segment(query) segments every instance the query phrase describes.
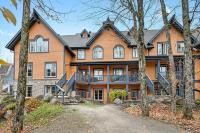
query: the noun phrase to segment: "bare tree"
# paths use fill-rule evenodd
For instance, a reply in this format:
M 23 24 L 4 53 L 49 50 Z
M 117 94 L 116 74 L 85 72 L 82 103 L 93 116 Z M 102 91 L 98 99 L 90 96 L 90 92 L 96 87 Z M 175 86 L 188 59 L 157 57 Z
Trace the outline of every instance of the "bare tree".
M 185 93 L 184 110 L 184 118 L 188 119 L 192 119 L 192 111 L 194 102 L 193 95 L 193 81 L 194 83 L 193 76 L 193 63 L 192 58 L 193 60 L 192 53 L 192 47 L 191 38 L 190 25 L 190 21 L 191 23 L 189 16 L 189 4 L 188 0 L 182 0 L 182 9 L 183 27 L 184 39 L 185 45 L 185 49 L 184 53 L 185 57 L 184 74 L 185 86 Z
M 141 83 L 140 87 L 141 93 L 141 99 L 142 115 L 145 116 L 149 116 L 149 111 L 147 98 L 146 81 L 146 62 L 144 52 L 145 48 L 144 37 L 144 21 L 143 0 L 137 0 L 138 8 L 138 23 L 139 27 L 138 32 L 138 44 L 139 60 L 139 68 Z
M 166 36 L 168 46 L 168 50 L 169 64 L 169 76 L 171 92 L 171 110 L 173 114 L 173 116 L 176 112 L 176 92 L 177 82 L 178 82 L 176 78 L 176 74 L 175 67 L 174 59 L 172 51 L 171 39 L 170 34 L 170 25 L 167 17 L 168 15 L 166 11 L 166 7 L 165 2 L 164 0 L 160 0 L 161 9 L 162 13 L 162 16 L 164 24 Z
M 22 23 L 21 34 L 20 47 L 19 68 L 18 80 L 17 89 L 17 95 L 16 99 L 17 101 L 16 106 L 15 115 L 13 119 L 13 123 L 12 132 L 14 133 L 18 133 L 22 132 L 23 128 L 24 113 L 24 109 L 26 92 L 26 79 L 28 54 L 28 47 L 29 33 L 30 15 L 30 0 L 24 0 L 23 3 L 23 12 Z
M 26 93 L 26 81 L 27 81 L 26 77 L 27 71 L 28 51 L 29 32 L 30 20 L 30 8 L 31 2 L 39 9 L 43 12 L 49 17 L 56 21 L 60 22 L 59 15 L 65 15 L 65 13 L 58 12 L 55 10 L 54 9 L 52 5 L 50 6 L 49 6 L 43 2 L 45 1 L 39 0 L 37 0 L 34 2 L 30 0 L 23 0 L 23 12 L 22 21 L 21 34 L 20 47 L 19 66 L 18 82 L 17 87 L 17 94 L 16 98 L 17 102 L 16 105 L 15 114 L 13 118 L 13 122 L 12 131 L 14 133 L 19 133 L 23 131 L 24 110 Z

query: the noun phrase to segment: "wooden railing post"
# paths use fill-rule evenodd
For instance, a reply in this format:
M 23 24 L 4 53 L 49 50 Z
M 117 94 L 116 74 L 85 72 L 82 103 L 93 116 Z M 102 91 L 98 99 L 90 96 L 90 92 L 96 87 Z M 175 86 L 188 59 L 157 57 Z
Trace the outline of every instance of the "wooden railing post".
M 128 95 L 129 88 L 128 87 L 129 80 L 128 69 L 128 65 L 126 65 L 126 94 Z
M 110 89 L 110 71 L 109 67 L 111 66 L 107 65 L 107 101 L 109 101 L 109 97 Z
M 90 93 L 91 89 L 90 82 L 91 78 L 91 74 L 90 65 L 88 67 L 88 95 L 90 99 L 91 94 Z

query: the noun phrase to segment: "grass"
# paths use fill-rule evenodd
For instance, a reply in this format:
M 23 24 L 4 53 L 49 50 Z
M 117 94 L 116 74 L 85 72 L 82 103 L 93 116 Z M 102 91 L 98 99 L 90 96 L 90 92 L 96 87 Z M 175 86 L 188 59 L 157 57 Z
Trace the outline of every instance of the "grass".
M 58 114 L 63 112 L 64 110 L 63 106 L 58 104 L 59 105 L 55 105 L 48 103 L 44 103 L 34 111 L 28 114 L 25 118 L 25 124 L 28 125 L 41 125 L 46 124 L 49 120 L 49 119 L 57 116 Z

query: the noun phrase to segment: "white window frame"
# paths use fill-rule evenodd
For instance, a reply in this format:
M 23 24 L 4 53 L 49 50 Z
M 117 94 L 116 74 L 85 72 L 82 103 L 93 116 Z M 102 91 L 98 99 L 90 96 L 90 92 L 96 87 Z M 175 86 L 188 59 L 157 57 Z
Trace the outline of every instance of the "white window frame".
M 26 88 L 26 97 L 32 97 L 33 91 L 33 86 L 31 85 L 27 85 Z M 29 93 L 30 91 L 30 95 Z
M 104 75 L 104 70 L 102 69 L 94 69 L 93 77 L 98 79 L 98 81 L 103 81 L 104 80 L 104 76 L 103 73 Z
M 123 46 L 119 45 L 118 45 L 114 47 L 113 51 L 113 55 L 114 59 L 121 59 L 125 57 L 125 50 Z
M 27 64 L 27 77 L 32 77 L 33 75 L 33 63 L 31 62 Z M 29 71 L 31 71 L 31 75 L 29 75 Z M 32 69 L 29 69 L 30 68 Z
M 45 63 L 45 77 L 57 77 L 57 63 L 56 62 L 47 62 Z M 50 69 L 50 75 L 49 76 L 47 71 L 47 65 L 52 65 Z M 55 75 L 52 74 L 54 71 Z M 55 66 L 55 68 L 53 68 Z M 52 69 L 55 69 L 55 70 Z M 53 66 L 53 65 L 55 65 Z M 53 70 L 53 71 L 52 70 Z
M 133 58 L 137 58 L 138 56 L 138 51 L 137 46 L 136 48 L 132 48 L 132 56 Z
M 157 45 L 157 54 L 160 55 L 168 55 L 168 44 L 165 42 L 159 42 Z
M 184 53 L 185 46 L 184 41 L 181 41 L 177 42 L 177 46 L 176 44 L 177 48 L 177 52 L 180 53 Z M 181 47 L 181 45 L 182 45 L 182 46 Z
M 85 53 L 86 55 L 85 50 L 86 49 L 78 49 L 77 52 L 77 59 L 82 60 L 86 59 L 85 58 Z
M 93 48 L 93 59 L 102 59 L 103 57 L 103 48 L 99 46 L 97 46 Z
M 94 100 L 99 101 L 103 101 L 104 97 L 103 99 L 104 95 L 103 89 L 99 88 L 101 89 L 94 89 Z M 100 96 L 100 92 L 101 90 L 101 95 L 103 96 Z M 96 94 L 96 93 L 97 93 L 98 94 Z M 97 98 L 96 96 L 97 95 Z
M 31 40 L 29 46 L 29 52 L 32 53 L 37 52 L 41 53 L 45 53 L 48 52 L 49 45 L 49 41 L 48 40 L 43 38 L 43 37 L 40 36 L 34 40 Z
M 48 94 L 56 95 L 54 94 L 56 94 L 56 86 L 54 85 L 45 85 L 44 87 L 45 91 L 45 95 Z M 53 90 L 54 88 L 55 90 Z

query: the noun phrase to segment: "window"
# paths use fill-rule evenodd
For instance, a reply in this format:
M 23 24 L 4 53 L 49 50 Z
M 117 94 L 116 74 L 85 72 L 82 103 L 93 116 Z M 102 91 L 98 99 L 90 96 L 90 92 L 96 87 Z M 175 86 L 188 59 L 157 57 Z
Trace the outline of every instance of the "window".
M 85 50 L 83 49 L 78 49 L 77 55 L 78 59 L 85 59 Z
M 32 86 L 27 86 L 26 91 L 26 97 L 32 97 Z
M 180 53 L 184 52 L 184 48 L 185 50 L 184 46 L 184 42 L 177 42 L 177 52 L 182 52 Z
M 167 65 L 161 65 L 160 68 L 160 73 L 163 77 L 167 77 Z
M 30 41 L 30 46 L 29 51 L 32 52 L 48 52 L 48 40 L 41 38 L 43 37 L 38 37 L 36 40 L 32 41 Z
M 98 80 L 98 81 L 102 81 L 103 79 L 103 69 L 94 69 L 94 78 Z
M 132 100 L 138 100 L 139 98 L 139 90 L 133 90 L 132 93 Z
M 45 85 L 45 94 L 49 94 L 56 95 L 57 92 L 56 87 L 55 85 Z
M 32 68 L 32 63 L 28 63 L 27 66 L 27 75 L 28 77 L 32 77 L 32 73 L 33 69 L 32 71 L 33 66 Z
M 115 47 L 114 50 L 114 58 L 124 58 L 124 47 L 119 45 Z
M 157 54 L 160 55 L 167 55 L 168 53 L 168 47 L 167 43 L 163 42 L 159 43 L 158 42 L 157 49 Z
M 102 59 L 103 57 L 103 48 L 99 46 L 96 46 L 93 50 L 93 58 L 96 59 Z
M 46 63 L 45 66 L 45 76 L 48 77 L 56 77 L 57 66 L 56 63 Z
M 103 89 L 95 89 L 94 94 L 94 100 L 101 101 L 103 100 Z
M 114 69 L 113 73 L 114 71 L 114 75 L 121 75 L 119 76 L 123 75 L 123 69 Z
M 134 57 L 138 57 L 138 53 L 137 48 L 133 48 L 132 51 L 132 56 Z

